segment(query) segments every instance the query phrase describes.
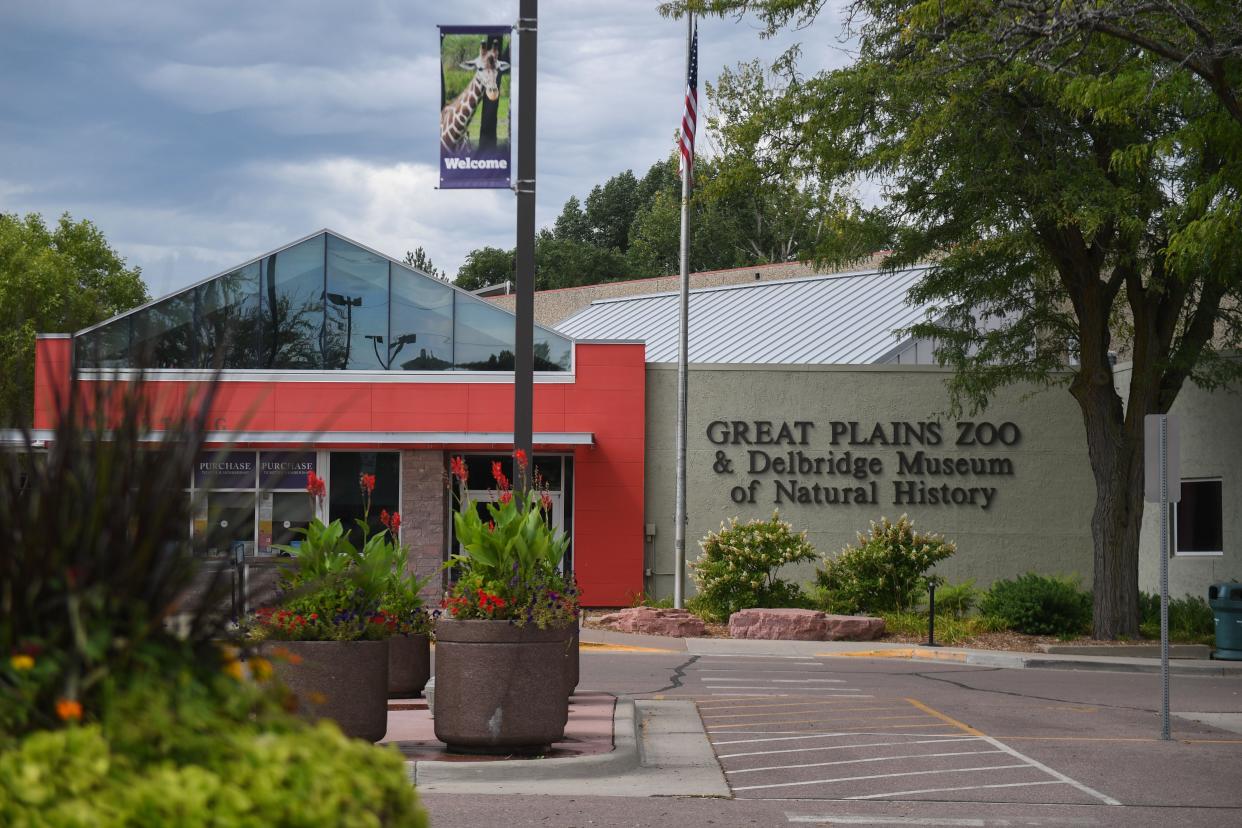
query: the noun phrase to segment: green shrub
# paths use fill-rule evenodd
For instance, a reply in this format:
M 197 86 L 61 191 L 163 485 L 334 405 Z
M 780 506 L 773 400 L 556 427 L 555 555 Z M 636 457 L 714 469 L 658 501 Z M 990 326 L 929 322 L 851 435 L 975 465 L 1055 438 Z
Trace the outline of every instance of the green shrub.
M 1092 611 L 1090 594 L 1080 589 L 1077 578 L 1039 575 L 1035 573 L 1027 573 L 1013 580 L 996 581 L 983 598 L 979 608 L 984 615 L 993 615 L 1003 620 L 1009 629 L 1028 634 L 1070 637 L 1085 633 L 1091 621 Z
M 775 512 L 769 520 L 753 520 L 742 524 L 735 518 L 717 532 L 708 533 L 700 543 L 703 554 L 690 566 L 698 594 L 691 601 L 691 609 L 706 620 L 724 622 L 734 611 L 758 607 L 798 607 L 807 605 L 807 600 L 799 586 L 776 576 L 784 565 L 813 560 L 816 555 L 804 532 L 797 532 Z
M 0 756 L 0 825 L 76 828 L 226 826 L 269 828 L 274 826 L 359 825 L 422 827 L 427 825 L 399 753 L 345 738 L 333 725 L 324 723 L 298 732 L 225 731 L 216 735 L 212 751 L 193 764 L 162 763 L 139 767 L 111 747 L 99 724 L 34 733 Z
M 929 579 L 927 573 L 936 563 L 953 555 L 957 548 L 940 535 L 917 533 L 907 515 L 902 515 L 895 523 L 885 518 L 871 524 L 869 533 L 858 533 L 858 547 L 846 546 L 836 558 L 826 558 L 815 576 L 820 596 L 826 609 L 845 613 L 904 611 L 914 607 L 920 595 L 926 592 Z
M 985 591 L 974 586 L 975 580 L 969 579 L 957 584 L 945 584 L 937 586 L 935 592 L 935 604 L 937 616 L 946 616 L 959 619 L 966 618 L 977 605 Z
M 1178 642 L 1212 644 L 1215 640 L 1215 625 L 1213 610 L 1202 596 L 1187 595 L 1180 599 L 1170 598 L 1168 611 L 1170 639 Z M 1158 594 L 1140 593 L 1139 599 L 1140 619 L 1140 631 L 1144 637 L 1158 639 L 1160 635 L 1160 598 Z

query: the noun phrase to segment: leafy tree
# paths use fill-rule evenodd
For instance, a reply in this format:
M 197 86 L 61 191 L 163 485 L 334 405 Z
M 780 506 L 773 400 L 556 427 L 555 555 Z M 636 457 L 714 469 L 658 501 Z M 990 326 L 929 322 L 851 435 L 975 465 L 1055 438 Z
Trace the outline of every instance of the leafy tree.
M 74 221 L 66 212 L 51 229 L 38 214 L 18 215 L 0 213 L 0 375 L 6 379 L 0 386 L 0 421 L 12 424 L 29 423 L 33 404 L 35 334 L 73 332 L 141 304 L 149 298 L 138 268 L 127 268 L 124 260 L 108 244 L 100 230 L 88 220 Z
M 442 270 L 436 268 L 429 255 L 421 245 L 413 251 L 407 251 L 403 260 L 405 264 L 413 268 L 442 280 L 447 280 L 447 274 Z
M 571 196 L 566 202 L 554 225 L 553 234 L 558 239 L 568 240 L 590 244 L 593 240 L 593 234 L 588 220 L 576 196 Z
M 629 243 L 630 227 L 639 208 L 638 182 L 631 170 L 626 170 L 601 185 L 595 186 L 585 200 L 585 219 L 590 228 L 595 245 L 606 249 L 611 248 L 625 254 Z
M 1239 88 L 1242 69 L 1242 18 L 1236 3 L 1225 0 L 1112 0 L 1106 3 L 1067 3 L 1062 0 L 996 0 L 996 4 L 1007 13 L 992 16 L 991 35 L 1006 57 L 1043 61 L 1063 72 L 1067 67 L 1049 62 L 1064 46 L 1075 46 L 1092 35 L 1122 40 L 1199 77 L 1233 119 L 1242 123 L 1242 95 Z M 949 24 L 952 18 L 945 14 L 941 23 Z
M 514 278 L 514 252 L 493 247 L 484 247 L 470 252 L 457 274 L 455 281 L 457 286 L 467 290 L 476 290 L 485 286 L 500 283 Z
M 887 224 L 894 243 L 887 267 L 934 261 L 912 295 L 938 304 L 944 315 L 912 330 L 941 342 L 940 357 L 956 369 L 950 387 L 957 405 L 981 409 L 998 388 L 1009 383 L 1065 384 L 1080 406 L 1097 493 L 1092 525 L 1094 556 L 1093 633 L 1101 638 L 1138 634 L 1137 552 L 1143 505 L 1143 417 L 1168 411 L 1187 379 L 1210 389 L 1239 375 L 1239 362 L 1221 358 L 1222 350 L 1242 340 L 1242 263 L 1236 255 L 1242 227 L 1238 213 L 1242 127 L 1202 76 L 1121 38 L 1085 38 L 1050 44 L 1041 60 L 1013 59 L 996 48 L 996 34 L 1019 13 L 989 2 L 944 3 L 914 0 L 854 0 L 848 16 L 860 53 L 852 66 L 802 78 L 790 52 L 780 62 L 785 88 L 747 119 L 759 135 L 760 164 L 818 178 L 823 186 L 848 187 L 866 178 L 881 184 L 885 202 L 876 214 L 849 209 L 847 231 Z M 692 5 L 722 14 L 755 10 L 770 32 L 787 25 L 807 25 L 823 7 L 822 0 L 712 0 Z M 1132 360 L 1129 385 L 1119 394 L 1112 364 L 1119 350 Z M 1168 18 L 1152 13 L 1141 22 L 1174 38 Z M 820 243 L 818 253 L 828 258 L 840 251 Z M 685 2 L 664 6 L 668 14 L 684 10 Z
M 627 259 L 614 248 L 605 248 L 571 238 L 561 238 L 545 230 L 537 238 L 535 250 L 536 275 L 535 286 L 537 290 L 579 286 L 623 279 L 627 270 Z

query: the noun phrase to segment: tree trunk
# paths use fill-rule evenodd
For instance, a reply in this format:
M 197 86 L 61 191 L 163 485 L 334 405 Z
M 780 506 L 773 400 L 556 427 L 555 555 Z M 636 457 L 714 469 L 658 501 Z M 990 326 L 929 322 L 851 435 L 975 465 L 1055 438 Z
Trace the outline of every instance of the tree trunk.
M 1121 403 L 1109 380 L 1107 387 L 1097 383 L 1092 389 L 1081 376 L 1070 388 L 1082 408 L 1086 430 L 1088 450 L 1096 485 L 1096 500 L 1092 520 L 1092 536 L 1094 548 L 1093 586 L 1093 637 L 1099 639 L 1137 636 L 1139 624 L 1138 597 L 1138 556 L 1143 507 L 1143 452 L 1142 435 L 1129 434 L 1121 413 Z

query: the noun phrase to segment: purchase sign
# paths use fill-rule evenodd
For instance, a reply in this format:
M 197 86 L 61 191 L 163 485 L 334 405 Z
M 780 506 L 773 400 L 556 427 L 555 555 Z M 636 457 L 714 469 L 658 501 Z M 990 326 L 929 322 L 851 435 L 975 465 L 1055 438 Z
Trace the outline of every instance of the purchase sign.
M 911 422 L 720 420 L 708 424 L 705 438 L 715 447 L 712 468 L 716 475 L 736 480 L 730 487 L 730 498 L 736 503 L 769 503 L 773 505 L 846 506 L 850 505 L 939 506 L 990 509 L 999 498 L 1005 481 L 1016 476 L 1011 450 L 1023 439 L 1020 428 L 1013 422 L 966 421 L 950 422 L 931 421 Z
M 194 472 L 194 484 L 196 488 L 225 489 L 254 489 L 256 478 L 255 453 L 251 452 L 225 452 L 205 453 L 199 456 Z
M 511 93 L 509 53 L 512 27 L 484 26 L 440 26 L 441 64 L 440 159 L 440 188 L 509 188 L 511 160 L 510 123 Z

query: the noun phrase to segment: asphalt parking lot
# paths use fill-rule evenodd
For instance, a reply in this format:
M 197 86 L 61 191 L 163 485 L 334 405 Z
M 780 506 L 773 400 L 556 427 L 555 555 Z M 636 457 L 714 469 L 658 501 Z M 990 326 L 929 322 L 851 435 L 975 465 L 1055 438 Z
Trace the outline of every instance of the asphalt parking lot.
M 582 690 L 604 690 L 636 698 L 693 699 L 734 798 L 472 797 L 428 796 L 435 828 L 504 819 L 506 826 L 674 826 L 883 825 L 1008 826 L 1012 825 L 1223 826 L 1242 824 L 1242 677 L 1173 678 L 1173 742 L 1159 740 L 1159 675 L 1038 669 L 1003 669 L 889 659 L 588 650 L 582 654 Z

